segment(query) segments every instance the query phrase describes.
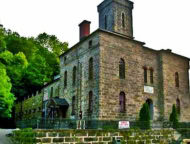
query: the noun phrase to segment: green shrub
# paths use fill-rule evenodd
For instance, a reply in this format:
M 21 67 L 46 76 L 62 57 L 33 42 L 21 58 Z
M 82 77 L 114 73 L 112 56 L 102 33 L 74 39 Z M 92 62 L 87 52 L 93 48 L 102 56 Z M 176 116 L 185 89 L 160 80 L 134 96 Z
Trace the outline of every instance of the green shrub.
M 144 103 L 140 111 L 139 116 L 140 120 L 139 118 L 140 123 L 140 127 L 143 129 L 150 129 L 150 114 L 149 105 L 146 103 Z
M 179 124 L 178 120 L 178 116 L 175 104 L 174 104 L 172 108 L 172 113 L 170 115 L 169 119 L 172 124 L 173 128 L 176 128 L 174 129 L 178 128 Z

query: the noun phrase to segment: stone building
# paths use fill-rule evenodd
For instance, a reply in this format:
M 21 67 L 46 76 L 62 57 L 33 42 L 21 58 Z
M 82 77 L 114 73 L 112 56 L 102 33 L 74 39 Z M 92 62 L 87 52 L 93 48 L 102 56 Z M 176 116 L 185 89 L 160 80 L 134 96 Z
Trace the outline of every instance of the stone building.
M 43 104 L 41 104 L 41 111 L 42 115 L 48 117 L 48 116 L 77 119 L 81 118 L 86 119 L 115 120 L 137 120 L 140 109 L 145 102 L 149 104 L 151 116 L 151 119 L 155 121 L 162 120 L 168 120 L 172 109 L 172 105 L 176 104 L 177 110 L 180 116 L 180 121 L 189 121 L 190 119 L 189 111 L 190 113 L 189 80 L 189 58 L 173 53 L 170 49 L 164 50 L 155 50 L 144 46 L 144 43 L 134 39 L 133 34 L 133 19 L 132 14 L 133 6 L 133 2 L 126 0 L 105 0 L 98 6 L 99 18 L 99 29 L 90 34 L 90 22 L 85 20 L 79 25 L 80 33 L 80 41 L 66 52 L 60 56 L 60 64 L 61 72 L 56 86 L 52 86 L 52 83 L 44 88 L 42 96 L 41 100 Z M 50 96 L 44 93 L 48 88 L 51 89 L 48 93 L 57 93 Z M 20 113 L 18 109 L 16 113 Z

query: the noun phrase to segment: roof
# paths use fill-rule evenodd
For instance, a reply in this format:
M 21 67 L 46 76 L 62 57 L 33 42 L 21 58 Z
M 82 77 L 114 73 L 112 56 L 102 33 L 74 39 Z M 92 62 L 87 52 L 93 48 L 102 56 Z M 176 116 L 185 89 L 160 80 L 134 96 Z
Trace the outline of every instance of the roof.
M 103 32 L 114 35 L 127 39 L 141 44 L 143 45 L 146 43 L 138 41 L 130 38 L 130 37 L 117 33 L 109 31 L 102 29 L 101 30 L 100 28 L 96 30 L 89 35 L 84 38 L 77 43 L 66 51 L 59 56 L 60 57 L 64 56 L 68 53 L 74 49 L 83 42 L 87 39 L 93 35 L 98 32 Z
M 151 50 L 158 52 L 163 51 L 169 51 L 167 50 L 162 50 L 164 49 L 158 50 L 156 50 L 145 46 L 144 47 L 145 43 L 134 39 L 135 38 L 131 38 L 127 36 L 117 33 L 109 31 L 102 29 L 101 30 L 100 28 L 96 30 L 88 36 L 81 40 L 68 50 L 60 55 L 60 57 L 64 56 L 75 48 L 80 44 L 90 37 L 91 36 L 98 32 L 105 32 L 105 33 L 121 37 L 137 43 L 142 45 L 143 47 L 143 48 Z M 190 60 L 190 58 L 184 56 L 171 52 L 171 54 L 175 54 L 174 55 L 182 57 L 186 59 Z

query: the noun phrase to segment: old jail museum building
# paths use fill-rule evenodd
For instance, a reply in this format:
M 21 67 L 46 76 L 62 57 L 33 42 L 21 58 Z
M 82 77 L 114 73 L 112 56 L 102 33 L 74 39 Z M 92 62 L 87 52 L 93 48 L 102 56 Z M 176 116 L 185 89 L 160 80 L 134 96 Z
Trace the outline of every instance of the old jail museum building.
M 99 28 L 90 34 L 90 22 L 86 20 L 79 24 L 80 36 L 80 41 L 67 51 L 60 56 L 60 76 L 56 77 L 53 81 L 45 85 L 41 91 L 26 97 L 23 101 L 17 102 L 16 107 L 16 120 L 25 120 L 39 117 L 52 118 L 87 119 L 112 120 L 138 120 L 139 113 L 140 109 L 145 102 L 149 103 L 151 119 L 155 121 L 164 120 L 168 120 L 171 112 L 173 104 L 175 104 L 180 117 L 180 121 L 190 121 L 189 72 L 189 58 L 173 53 L 170 49 L 164 50 L 155 50 L 144 46 L 144 43 L 134 39 L 133 34 L 133 19 L 132 14 L 133 6 L 133 2 L 126 0 L 105 0 L 98 6 L 99 18 Z

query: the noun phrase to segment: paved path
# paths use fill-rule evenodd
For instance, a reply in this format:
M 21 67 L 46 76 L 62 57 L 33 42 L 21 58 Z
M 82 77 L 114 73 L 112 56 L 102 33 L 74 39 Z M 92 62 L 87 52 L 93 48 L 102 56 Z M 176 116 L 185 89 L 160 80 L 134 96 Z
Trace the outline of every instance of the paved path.
M 7 130 L 8 129 L 4 130 L 6 129 L 0 129 L 0 144 L 13 144 L 9 138 L 5 136 L 7 135 L 5 134 L 8 134 L 12 132 L 12 130 L 11 129 Z

